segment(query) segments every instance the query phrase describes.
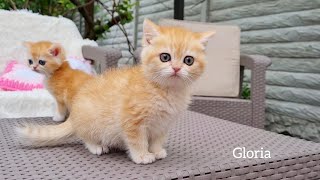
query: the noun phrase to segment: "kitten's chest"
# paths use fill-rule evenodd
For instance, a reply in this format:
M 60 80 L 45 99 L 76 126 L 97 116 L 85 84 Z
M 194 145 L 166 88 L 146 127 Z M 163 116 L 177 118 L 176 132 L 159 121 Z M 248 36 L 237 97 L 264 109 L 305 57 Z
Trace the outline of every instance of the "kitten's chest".
M 44 87 L 48 90 L 50 94 L 56 98 L 60 95 L 65 93 L 64 90 L 64 88 L 61 88 L 61 87 L 57 81 L 58 80 L 55 80 L 51 78 L 50 79 L 45 78 L 44 82 L 43 80 Z
M 190 96 L 188 92 L 179 93 L 175 92 L 171 93 L 169 93 L 164 96 L 159 96 L 153 100 L 153 111 L 156 113 L 154 114 L 159 116 L 159 118 L 166 118 L 171 119 L 173 115 L 174 116 L 175 116 L 186 110 L 190 102 Z
M 48 90 L 50 94 L 54 95 L 53 91 L 54 87 L 53 89 L 52 86 L 51 87 L 49 81 L 46 77 L 43 82 L 44 88 Z
M 151 110 L 152 110 L 149 117 L 147 121 L 149 125 L 148 126 L 150 135 L 155 134 L 162 134 L 162 133 L 167 131 L 172 123 L 179 118 L 180 114 L 187 109 L 188 105 L 190 101 L 190 97 L 186 94 L 170 94 L 170 95 L 163 97 L 157 97 L 153 98 Z
M 45 80 L 43 82 L 45 88 L 53 95 L 55 95 L 55 93 L 54 93 L 56 89 L 54 80 L 53 80 L 49 78 L 45 78 Z

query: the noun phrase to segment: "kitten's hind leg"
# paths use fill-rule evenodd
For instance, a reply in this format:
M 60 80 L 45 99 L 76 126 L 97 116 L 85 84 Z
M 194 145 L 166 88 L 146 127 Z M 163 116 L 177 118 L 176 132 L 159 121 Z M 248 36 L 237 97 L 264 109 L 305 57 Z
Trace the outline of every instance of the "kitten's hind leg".
M 109 147 L 108 146 L 104 146 L 103 145 L 102 150 L 104 154 L 108 154 L 110 151 Z
M 58 122 L 63 121 L 64 121 L 67 114 L 67 109 L 66 105 L 62 102 L 57 101 L 57 105 L 55 114 L 53 118 L 53 120 Z
M 92 154 L 99 155 L 103 154 L 104 150 L 103 152 L 103 147 L 100 145 L 95 144 L 93 143 L 85 142 L 85 145 L 86 147 Z M 108 150 L 109 152 L 109 149 Z

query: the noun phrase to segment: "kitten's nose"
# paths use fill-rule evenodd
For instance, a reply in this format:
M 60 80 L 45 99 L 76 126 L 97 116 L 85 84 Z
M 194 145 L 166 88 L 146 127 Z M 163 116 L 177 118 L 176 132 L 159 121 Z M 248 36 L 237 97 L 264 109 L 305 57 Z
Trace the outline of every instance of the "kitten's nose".
M 173 67 L 173 69 L 175 72 L 176 73 L 182 69 L 178 67 Z
M 36 70 L 36 67 L 33 67 L 33 70 Z

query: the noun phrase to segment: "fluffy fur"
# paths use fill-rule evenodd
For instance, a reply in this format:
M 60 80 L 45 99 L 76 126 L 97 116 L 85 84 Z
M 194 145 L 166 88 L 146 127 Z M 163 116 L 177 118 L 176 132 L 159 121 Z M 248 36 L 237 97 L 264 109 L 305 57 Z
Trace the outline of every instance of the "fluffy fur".
M 71 103 L 75 95 L 78 91 L 82 84 L 86 81 L 91 78 L 91 76 L 79 70 L 75 70 L 71 68 L 66 60 L 65 54 L 64 50 L 61 45 L 46 41 L 40 41 L 38 42 L 24 42 L 25 46 L 27 46 L 29 51 L 29 55 L 28 62 L 31 69 L 37 72 L 44 74 L 46 78 L 45 81 L 46 87 L 51 94 L 55 97 L 57 105 L 57 109 L 55 114 L 53 118 L 54 121 L 63 121 L 68 113 L 68 110 L 70 110 Z M 46 63 L 43 66 L 41 63 L 41 61 Z
M 190 85 L 203 73 L 205 66 L 205 55 L 204 51 L 205 43 L 209 37 L 213 35 L 213 32 L 195 33 L 182 28 L 172 27 L 160 27 L 148 20 L 144 20 L 144 30 L 142 58 L 142 64 L 138 66 L 130 68 L 115 69 L 108 71 L 102 75 L 89 81 L 81 87 L 71 107 L 71 113 L 67 121 L 57 126 L 35 127 L 30 125 L 23 128 L 18 129 L 19 134 L 28 142 L 33 146 L 54 145 L 73 136 L 80 138 L 91 153 L 99 155 L 103 153 L 108 153 L 110 147 L 122 148 L 128 151 L 129 155 L 134 162 L 138 164 L 147 164 L 166 157 L 167 153 L 163 146 L 165 141 L 168 130 L 173 121 L 178 118 L 179 114 L 186 110 L 190 101 Z M 195 59 L 192 65 L 187 65 L 184 61 L 187 56 L 191 56 Z M 163 62 L 160 58 L 163 53 L 170 54 L 171 60 Z
M 2 91 L 0 94 L 0 118 L 16 118 L 37 117 L 45 117 L 52 116 L 55 105 L 55 101 L 48 91 L 44 89 L 35 89 L 31 91 Z

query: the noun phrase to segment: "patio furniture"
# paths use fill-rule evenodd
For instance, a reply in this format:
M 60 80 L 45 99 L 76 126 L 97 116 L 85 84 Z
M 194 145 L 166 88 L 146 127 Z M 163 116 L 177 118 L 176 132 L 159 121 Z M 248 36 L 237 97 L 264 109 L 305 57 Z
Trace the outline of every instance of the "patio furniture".
M 264 128 L 265 116 L 265 73 L 268 66 L 271 65 L 271 61 L 268 57 L 259 55 L 240 55 L 240 31 L 238 27 L 232 26 L 226 26 L 207 23 L 174 20 L 168 19 L 160 20 L 159 24 L 167 26 L 181 26 L 196 31 L 204 31 L 213 30 L 217 32 L 212 39 L 208 42 L 206 50 L 208 63 L 214 63 L 209 67 L 205 71 L 213 73 L 209 71 L 219 70 L 221 62 L 231 59 L 232 62 L 225 66 L 234 66 L 238 58 L 238 65 L 237 69 L 229 69 L 222 75 L 220 74 L 212 74 L 202 79 L 203 87 L 210 83 L 212 86 L 221 86 L 218 84 L 216 84 L 215 80 L 219 80 L 232 73 L 239 71 L 239 74 L 235 73 L 232 78 L 237 77 L 237 83 L 234 83 L 230 86 L 224 88 L 220 87 L 221 91 L 228 91 L 237 90 L 235 96 L 228 97 L 224 94 L 218 96 L 214 95 L 210 95 L 194 94 L 192 103 L 189 109 L 198 112 L 211 116 L 259 128 Z M 241 99 L 244 70 L 246 68 L 251 70 L 251 99 Z M 134 55 L 139 62 L 141 49 L 137 49 Z M 220 61 L 219 63 L 210 61 Z M 220 85 L 223 86 L 223 81 Z
M 110 48 L 98 47 L 84 45 L 82 48 L 82 52 L 85 59 L 94 61 L 93 62 L 93 64 L 97 73 L 101 73 L 108 68 L 112 68 L 117 67 L 118 63 L 118 61 L 122 56 L 121 51 L 117 49 Z
M 24 41 L 35 41 L 46 40 L 60 43 L 64 46 L 67 55 L 81 59 L 83 57 L 92 60 L 96 70 L 98 73 L 105 69 L 108 61 L 110 67 L 110 62 L 117 62 L 121 56 L 121 52 L 115 49 L 98 47 L 96 42 L 87 39 L 83 39 L 74 22 L 68 19 L 61 17 L 55 17 L 45 16 L 29 12 L 25 10 L 17 11 L 12 11 L 0 10 L 0 37 L 1 41 L 0 46 L 0 75 L 4 70 L 5 66 L 7 65 L 8 61 L 15 60 L 21 63 L 27 63 L 27 49 L 22 45 Z M 55 101 L 48 91 L 44 89 L 29 91 L 0 91 L 0 118 L 36 117 L 53 116 L 55 108 Z
M 228 179 L 236 180 L 255 179 L 261 180 L 270 179 L 320 179 L 320 144 L 315 143 L 278 134 L 212 117 L 191 111 L 187 111 L 180 116 L 169 133 L 169 137 L 166 146 L 168 154 L 166 158 L 147 165 L 138 165 L 130 161 L 126 153 L 113 150 L 110 154 L 98 156 L 91 154 L 82 144 L 72 143 L 57 147 L 26 148 L 17 143 L 14 133 L 14 125 L 23 121 L 30 123 L 53 124 L 48 118 L 14 119 L 0 119 L 0 179 L 33 179 L 144 179 L 148 180 L 155 179 Z M 233 151 L 238 147 L 246 149 L 246 156 L 253 157 L 248 151 L 263 149 L 264 153 L 263 157 L 267 155 L 266 151 L 270 151 L 271 158 L 262 158 L 260 154 L 255 158 L 234 158 Z M 235 150 L 235 156 L 239 157 L 243 150 Z

